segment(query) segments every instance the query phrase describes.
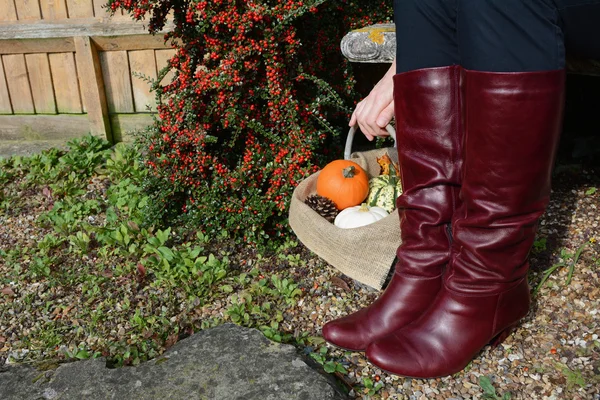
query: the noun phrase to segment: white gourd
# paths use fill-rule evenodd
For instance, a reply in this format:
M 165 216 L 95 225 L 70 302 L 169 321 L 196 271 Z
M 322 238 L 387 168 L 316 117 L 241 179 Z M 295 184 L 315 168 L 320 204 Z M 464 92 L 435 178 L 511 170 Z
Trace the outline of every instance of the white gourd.
M 389 213 L 384 209 L 380 207 L 371 207 L 364 203 L 359 206 L 349 207 L 341 211 L 336 217 L 334 221 L 334 225 L 345 229 L 361 227 L 375 222 L 386 217 Z

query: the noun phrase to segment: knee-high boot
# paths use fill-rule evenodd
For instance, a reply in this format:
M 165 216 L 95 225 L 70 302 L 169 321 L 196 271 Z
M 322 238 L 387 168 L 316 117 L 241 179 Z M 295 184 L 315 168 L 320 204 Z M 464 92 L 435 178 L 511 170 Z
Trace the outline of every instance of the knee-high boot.
M 564 90 L 564 70 L 518 73 L 500 73 L 465 71 L 465 140 L 461 197 L 463 203 L 453 219 L 453 235 L 452 256 L 442 288 L 430 309 L 414 323 L 370 344 L 366 356 L 374 364 L 390 372 L 405 376 L 427 378 L 448 375 L 462 370 L 487 343 L 497 344 L 503 340 L 511 329 L 527 314 L 530 302 L 529 288 L 527 283 L 528 255 L 534 241 L 538 220 L 549 202 L 551 171 L 561 128 Z
M 462 127 L 461 107 L 462 95 L 461 68 L 456 66 L 415 70 L 394 76 L 394 95 L 399 162 L 403 192 L 397 202 L 400 218 L 402 241 L 397 253 L 398 260 L 393 278 L 383 294 L 370 306 L 346 317 L 330 322 L 323 327 L 323 336 L 330 343 L 349 350 L 363 351 L 371 341 L 402 327 L 419 317 L 431 304 L 441 287 L 442 275 L 450 256 L 450 239 L 448 231 L 452 216 L 457 206 L 460 186 Z

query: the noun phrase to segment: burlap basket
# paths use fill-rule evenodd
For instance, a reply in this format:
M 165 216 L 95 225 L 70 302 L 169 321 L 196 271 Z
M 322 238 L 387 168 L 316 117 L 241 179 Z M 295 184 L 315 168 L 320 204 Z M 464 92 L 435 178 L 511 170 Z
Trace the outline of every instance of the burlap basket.
M 381 289 L 392 266 L 398 246 L 401 244 L 398 211 L 394 210 L 390 215 L 376 222 L 359 228 L 347 229 L 339 228 L 322 217 L 304 202 L 308 196 L 316 193 L 316 184 L 319 171 L 301 182 L 293 192 L 289 213 L 289 223 L 299 240 L 309 249 L 337 269 L 349 277 L 378 290 Z M 365 169 L 370 178 L 379 175 L 380 168 L 376 159 L 387 153 L 393 161 L 397 163 L 397 151 L 393 147 L 353 153 L 349 151 L 354 133 L 352 129 L 348 136 L 345 158 L 355 162 Z

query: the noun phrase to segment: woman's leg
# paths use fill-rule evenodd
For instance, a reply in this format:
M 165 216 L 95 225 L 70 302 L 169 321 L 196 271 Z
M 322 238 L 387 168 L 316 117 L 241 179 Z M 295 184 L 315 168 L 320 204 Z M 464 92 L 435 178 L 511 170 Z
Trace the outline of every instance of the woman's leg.
M 323 327 L 323 336 L 329 342 L 346 349 L 364 350 L 370 342 L 410 323 L 423 314 L 437 295 L 441 286 L 442 275 L 450 256 L 448 229 L 455 207 L 459 204 L 458 193 L 460 186 L 460 148 L 462 140 L 461 108 L 462 90 L 456 47 L 454 20 L 454 0 L 398 0 L 395 4 L 398 43 L 397 66 L 400 73 L 394 76 L 394 95 L 399 162 L 402 176 L 403 192 L 397 203 L 400 216 L 402 243 L 397 253 L 399 261 L 392 279 L 382 296 L 370 306 L 346 317 L 330 322 Z
M 456 33 L 456 14 L 457 0 L 394 0 L 394 17 L 396 29 L 396 72 L 400 73 L 425 68 L 450 66 L 460 64 L 460 58 Z
M 565 53 L 579 57 L 600 60 L 600 0 L 539 0 L 527 1 L 517 0 L 495 1 L 460 0 L 457 21 L 458 28 L 457 40 L 461 53 L 460 65 L 469 70 L 496 72 L 521 72 L 563 69 L 565 65 Z
M 495 72 L 521 72 L 563 69 L 565 65 L 564 37 L 559 12 L 553 0 L 459 0 L 457 21 L 458 27 L 458 43 L 461 50 L 461 66 L 468 70 Z
M 418 320 L 409 326 L 374 342 L 367 348 L 367 357 L 375 364 L 386 370 L 402 375 L 416 377 L 434 377 L 447 375 L 460 371 L 490 341 L 498 342 L 527 314 L 530 301 L 526 276 L 528 268 L 527 257 L 534 240 L 538 220 L 549 200 L 551 171 L 561 126 L 564 86 L 564 43 L 557 9 L 550 0 L 460 0 L 457 21 L 459 43 L 464 69 L 465 95 L 465 134 L 461 194 L 462 204 L 453 217 L 453 232 L 452 257 L 441 289 L 431 308 Z

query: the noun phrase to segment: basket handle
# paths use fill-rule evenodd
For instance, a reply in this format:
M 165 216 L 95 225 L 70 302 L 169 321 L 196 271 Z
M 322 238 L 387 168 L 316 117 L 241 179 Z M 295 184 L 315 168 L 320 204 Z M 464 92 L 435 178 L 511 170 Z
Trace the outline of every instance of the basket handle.
M 344 157 L 345 160 L 349 160 L 352 152 L 352 146 L 356 130 L 357 130 L 357 125 L 353 125 L 350 129 L 348 133 L 345 146 Z M 396 132 L 393 126 L 389 124 L 385 127 L 387 131 L 394 140 L 394 147 L 397 147 Z

